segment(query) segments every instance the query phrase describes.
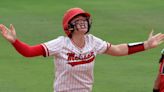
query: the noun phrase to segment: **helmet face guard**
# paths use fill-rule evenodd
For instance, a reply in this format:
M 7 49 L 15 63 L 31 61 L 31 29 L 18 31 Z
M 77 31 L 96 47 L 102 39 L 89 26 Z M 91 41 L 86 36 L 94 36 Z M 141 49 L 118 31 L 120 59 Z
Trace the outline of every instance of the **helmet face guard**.
M 72 37 L 72 33 L 74 30 L 74 25 L 70 23 L 71 20 L 76 17 L 80 15 L 81 15 L 87 18 L 88 26 L 88 31 L 85 33 L 88 33 L 90 29 L 91 25 L 91 21 L 90 14 L 86 12 L 80 8 L 73 8 L 69 9 L 64 15 L 63 20 L 63 28 L 67 36 L 71 38 Z
M 77 27 L 75 26 L 78 24 L 80 24 L 81 27 L 81 28 L 85 28 L 86 26 L 87 25 L 87 28 L 88 28 L 86 33 L 85 34 L 89 32 L 91 24 L 91 21 L 89 17 L 83 14 L 78 14 L 80 15 L 77 15 L 73 18 L 71 19 L 69 23 L 68 24 L 68 30 L 72 32 L 76 29 L 76 30 L 79 30 L 75 28 Z M 78 16 L 82 16 L 87 18 L 84 20 L 77 20 L 73 22 L 71 21 L 75 19 L 74 18 L 78 17 Z M 82 25 L 84 24 L 81 25 L 81 23 L 78 22 L 81 21 L 85 24 L 86 24 L 86 25 Z

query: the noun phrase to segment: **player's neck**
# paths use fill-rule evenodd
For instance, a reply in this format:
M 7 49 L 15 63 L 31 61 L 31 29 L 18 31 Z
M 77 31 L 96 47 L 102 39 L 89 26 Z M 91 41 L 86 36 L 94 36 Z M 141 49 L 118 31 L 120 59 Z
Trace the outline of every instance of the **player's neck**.
M 85 45 L 85 39 L 84 35 L 73 35 L 71 39 L 71 40 L 74 44 L 75 45 L 80 48 L 83 48 Z

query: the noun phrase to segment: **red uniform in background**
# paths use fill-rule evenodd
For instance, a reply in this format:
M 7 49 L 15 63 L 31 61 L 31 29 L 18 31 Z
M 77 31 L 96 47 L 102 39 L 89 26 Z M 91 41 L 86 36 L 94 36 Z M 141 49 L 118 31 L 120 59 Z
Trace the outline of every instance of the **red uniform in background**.
M 160 78 L 158 79 L 160 79 L 159 84 L 159 92 L 164 92 L 164 51 L 163 49 L 162 54 L 160 61 L 160 65 L 159 74 Z
M 153 92 L 164 92 L 164 48 L 161 52 L 161 57 L 159 63 L 160 63 L 159 72 L 154 84 Z

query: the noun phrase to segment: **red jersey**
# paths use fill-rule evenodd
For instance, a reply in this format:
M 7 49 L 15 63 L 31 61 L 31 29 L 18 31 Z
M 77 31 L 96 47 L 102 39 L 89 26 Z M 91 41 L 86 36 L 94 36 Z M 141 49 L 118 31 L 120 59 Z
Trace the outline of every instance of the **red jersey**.
M 164 56 L 163 54 L 160 60 L 160 70 L 159 68 L 160 75 L 160 79 L 159 88 L 160 92 L 164 92 Z

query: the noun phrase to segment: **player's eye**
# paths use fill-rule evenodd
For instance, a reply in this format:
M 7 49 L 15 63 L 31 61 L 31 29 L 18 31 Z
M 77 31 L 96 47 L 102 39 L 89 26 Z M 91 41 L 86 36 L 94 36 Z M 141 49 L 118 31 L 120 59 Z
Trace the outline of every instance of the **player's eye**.
M 78 24 L 84 24 L 88 21 L 85 19 L 79 19 L 81 20 L 77 20 L 73 23 Z

